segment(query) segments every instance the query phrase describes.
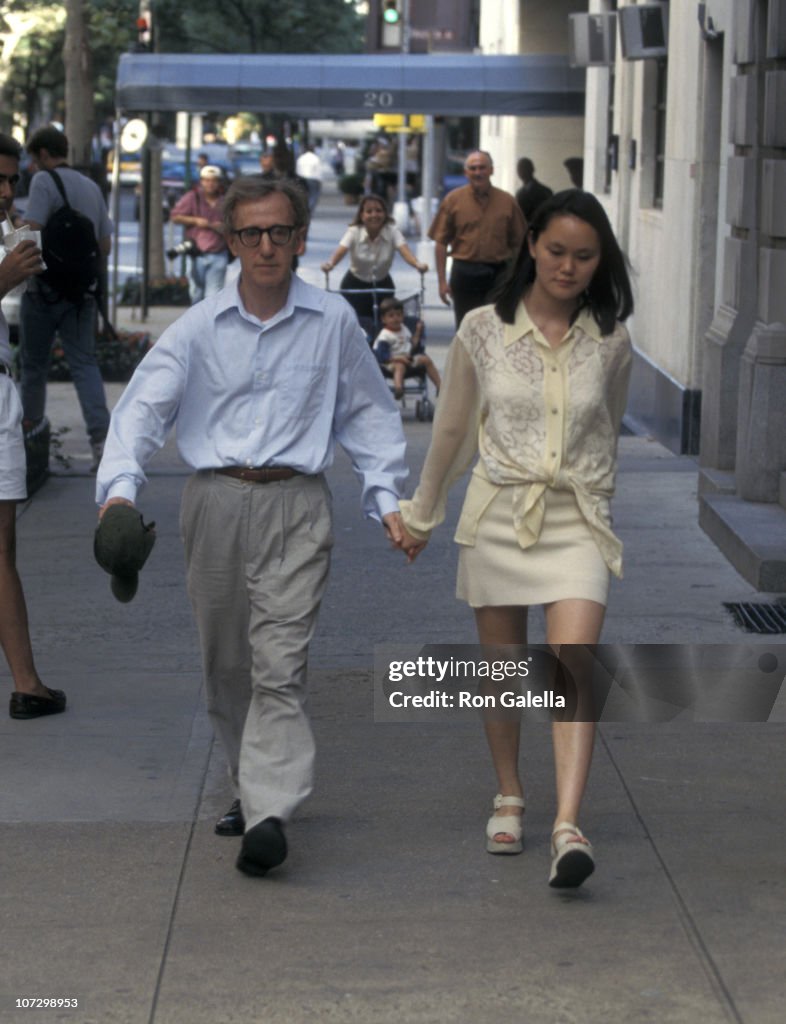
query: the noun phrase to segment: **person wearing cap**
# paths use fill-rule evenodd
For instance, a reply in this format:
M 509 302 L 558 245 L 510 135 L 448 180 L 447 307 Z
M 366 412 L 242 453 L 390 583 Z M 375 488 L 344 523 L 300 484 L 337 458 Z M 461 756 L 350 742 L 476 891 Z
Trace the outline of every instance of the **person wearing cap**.
M 206 164 L 199 172 L 199 187 L 184 194 L 173 208 L 170 216 L 171 222 L 186 226 L 185 238 L 194 242 L 198 251 L 190 257 L 189 292 L 192 305 L 220 290 L 224 285 L 228 256 L 228 251 L 222 224 L 223 197 L 222 192 L 222 170 L 214 165 Z
M 226 237 L 240 267 L 240 277 L 174 322 L 141 361 L 113 412 L 104 456 L 98 473 L 96 498 L 102 514 L 117 504 L 134 504 L 145 479 L 145 466 L 175 427 L 179 454 L 194 472 L 184 489 L 179 520 L 186 558 L 187 587 L 198 627 L 209 714 L 226 755 L 236 801 L 215 829 L 221 835 L 244 835 L 236 867 L 247 874 L 260 876 L 286 858 L 285 825 L 311 790 L 315 747 L 305 708 L 307 656 L 327 578 L 332 544 L 331 498 L 323 473 L 332 464 L 336 442 L 346 451 L 361 482 L 364 513 L 383 523 L 389 539 L 398 545 L 403 535 L 397 501 L 407 473 L 401 417 L 353 311 L 340 295 L 311 286 L 292 273 L 292 257 L 304 253 L 309 217 L 307 196 L 295 181 L 250 175 L 236 179 L 223 202 Z M 138 519 L 130 524 L 133 554 L 140 554 Z M 120 563 L 108 559 L 105 566 L 116 576 Z
M 10 370 L 12 356 L 7 323 L 0 308 L 0 642 L 14 681 L 9 708 L 10 717 L 17 719 L 30 719 L 65 711 L 66 699 L 64 692 L 46 687 L 41 680 L 35 666 L 29 630 L 26 601 L 16 565 L 16 504 L 26 498 L 26 461 L 22 427 L 22 407 Z M 7 252 L 0 250 L 0 299 L 14 288 L 41 272 L 41 252 L 32 240 L 24 240 Z M 0 133 L 0 222 L 4 222 L 13 202 L 15 186 L 19 179 L 21 148 L 12 137 Z

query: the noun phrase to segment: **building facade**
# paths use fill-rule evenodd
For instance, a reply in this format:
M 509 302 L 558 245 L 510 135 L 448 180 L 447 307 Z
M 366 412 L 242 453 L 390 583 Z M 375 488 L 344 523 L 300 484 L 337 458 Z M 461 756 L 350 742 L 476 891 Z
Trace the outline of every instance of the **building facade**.
M 546 184 L 559 187 L 558 166 L 582 129 L 583 186 L 601 198 L 633 267 L 637 309 L 630 326 L 636 353 L 627 417 L 630 425 L 654 436 L 674 452 L 699 456 L 699 522 L 741 573 L 761 590 L 786 592 L 786 5 L 780 0 L 673 0 L 656 4 L 621 0 L 591 0 L 582 4 L 525 0 L 505 5 L 488 0 L 481 8 L 481 41 L 516 40 L 524 53 L 537 43 L 541 51 L 564 52 L 569 45 L 568 14 L 592 15 L 598 41 L 605 15 L 613 24 L 602 58 L 586 71 L 586 116 L 583 125 L 568 125 L 555 118 L 553 137 L 518 118 L 512 127 L 487 118 L 480 134 L 485 147 L 504 155 L 506 170 L 516 153 L 531 155 Z
M 584 142 L 584 118 L 561 116 L 512 117 L 502 115 L 481 118 L 480 146 L 493 155 L 495 169 L 494 184 L 513 193 L 522 185 L 515 174 L 519 157 L 527 156 L 534 162 L 536 178 L 556 191 L 571 185 L 563 160 L 582 157 Z M 484 54 L 567 54 L 567 35 L 568 15 L 586 9 L 586 3 L 579 0 L 510 0 L 483 0 L 480 11 L 479 46 Z

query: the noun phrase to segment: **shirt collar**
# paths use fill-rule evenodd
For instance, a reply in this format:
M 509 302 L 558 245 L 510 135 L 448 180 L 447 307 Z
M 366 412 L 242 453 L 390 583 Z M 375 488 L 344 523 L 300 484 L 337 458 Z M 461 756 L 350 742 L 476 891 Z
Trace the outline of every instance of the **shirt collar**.
M 507 346 L 530 333 L 540 333 L 531 318 L 523 301 L 519 301 L 513 324 L 504 324 L 504 345 Z M 599 343 L 604 339 L 594 317 L 589 309 L 585 307 L 581 311 L 568 332 L 572 333 L 578 330 Z
M 304 282 L 296 274 L 292 274 L 286 303 L 272 319 L 277 321 L 292 315 L 296 308 L 322 312 L 325 306 L 325 292 Z M 239 292 L 240 277 L 238 276 L 231 285 L 221 290 L 216 296 L 214 311 L 215 319 L 230 309 L 234 309 L 243 317 L 257 320 L 245 308 Z

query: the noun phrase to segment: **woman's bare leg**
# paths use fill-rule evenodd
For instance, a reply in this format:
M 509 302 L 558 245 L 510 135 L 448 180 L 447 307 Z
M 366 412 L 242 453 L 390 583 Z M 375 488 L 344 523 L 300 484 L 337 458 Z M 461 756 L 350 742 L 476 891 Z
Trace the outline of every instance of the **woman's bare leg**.
M 485 716 L 484 727 L 498 781 L 498 790 L 502 795 L 524 797 L 519 772 L 520 714 L 508 720 Z M 527 608 L 516 606 L 474 608 L 480 645 L 517 644 L 526 645 L 527 623 Z M 519 807 L 503 804 L 497 811 L 499 816 L 518 815 L 522 813 Z M 497 833 L 494 838 L 496 842 L 512 843 L 516 840 L 508 833 Z
M 6 656 L 14 681 L 16 691 L 43 697 L 50 695 L 41 681 L 35 667 L 29 632 L 27 610 L 22 586 L 16 567 L 16 538 L 15 529 L 16 503 L 12 501 L 0 501 L 0 644 Z
M 594 743 L 595 721 L 577 722 L 553 723 L 552 730 L 556 773 L 557 807 L 555 823 L 566 822 L 577 823 L 581 803 L 588 779 Z M 547 635 L 547 644 L 558 649 L 562 644 L 596 644 L 600 636 L 606 607 L 596 602 L 580 599 L 570 599 L 555 602 L 545 607 Z

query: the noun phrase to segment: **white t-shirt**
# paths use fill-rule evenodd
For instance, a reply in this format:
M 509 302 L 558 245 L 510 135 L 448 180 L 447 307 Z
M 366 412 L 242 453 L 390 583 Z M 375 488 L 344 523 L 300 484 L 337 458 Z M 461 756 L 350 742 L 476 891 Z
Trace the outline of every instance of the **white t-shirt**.
M 389 345 L 390 357 L 407 356 L 411 355 L 412 345 L 412 335 L 408 328 L 404 324 L 397 333 L 387 328 L 382 328 L 374 342 L 374 349 L 377 350 L 380 343 L 386 343 Z
M 296 173 L 301 176 L 308 179 L 322 180 L 322 170 L 321 161 L 317 154 L 311 151 L 304 151 L 298 158 L 296 162 Z

